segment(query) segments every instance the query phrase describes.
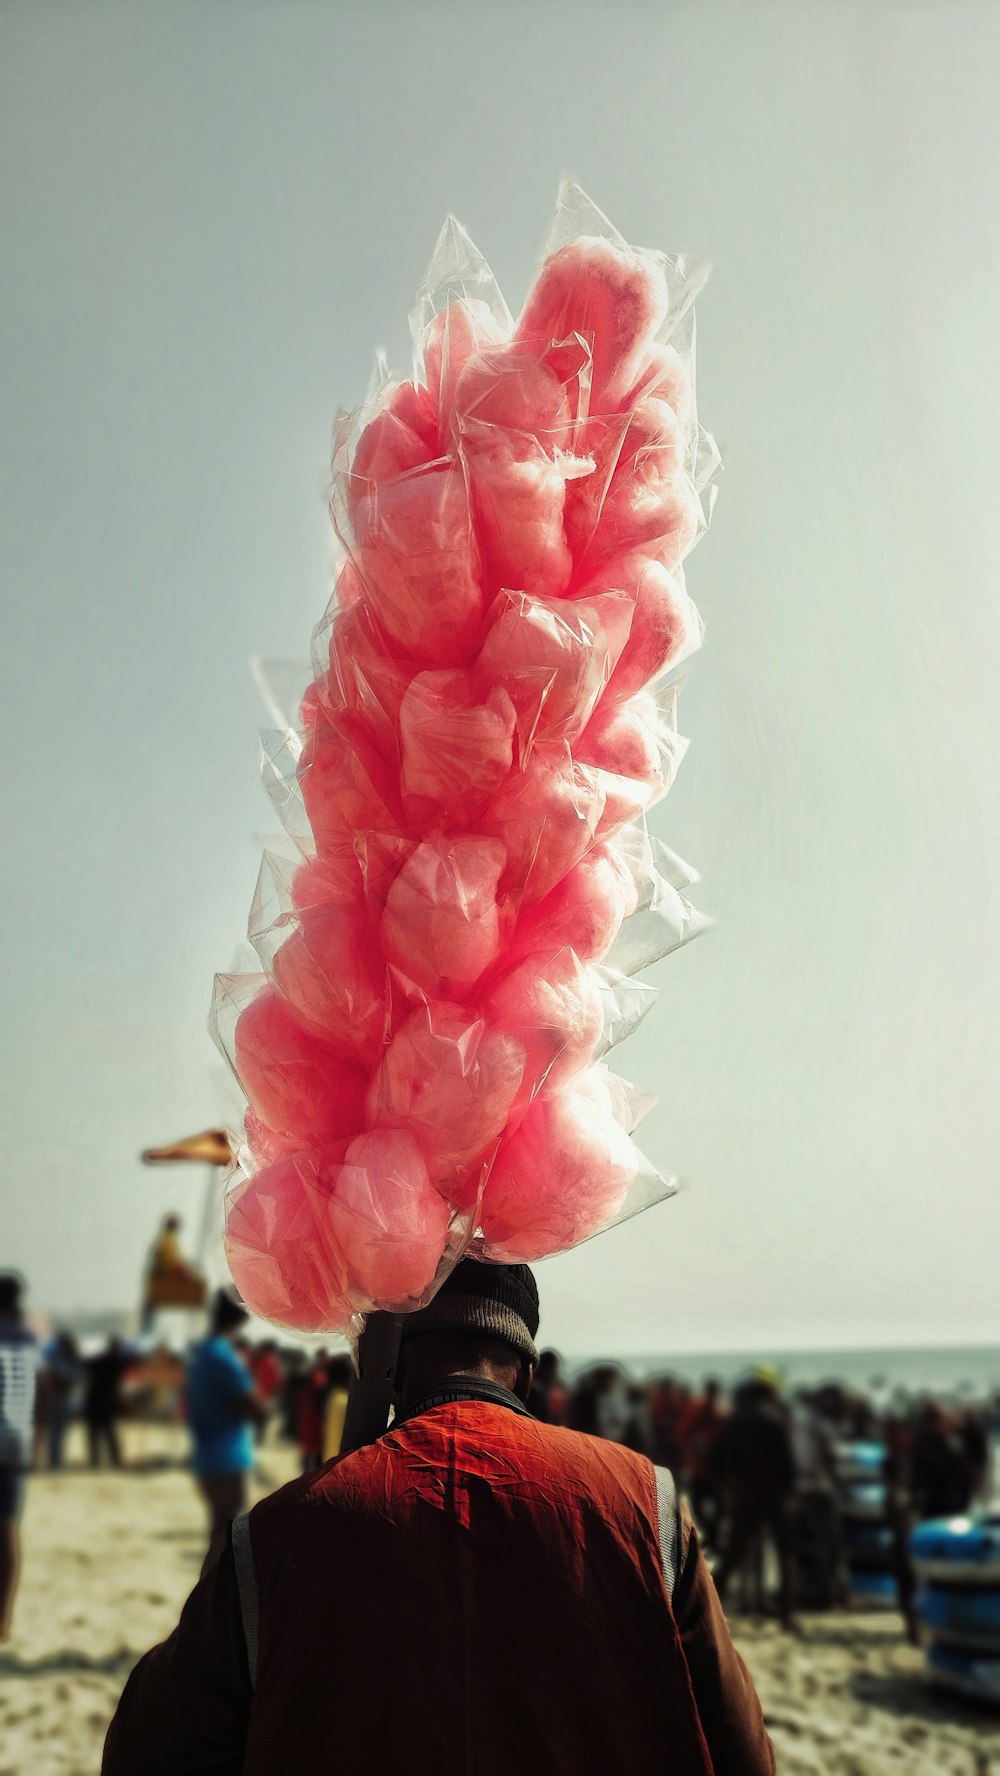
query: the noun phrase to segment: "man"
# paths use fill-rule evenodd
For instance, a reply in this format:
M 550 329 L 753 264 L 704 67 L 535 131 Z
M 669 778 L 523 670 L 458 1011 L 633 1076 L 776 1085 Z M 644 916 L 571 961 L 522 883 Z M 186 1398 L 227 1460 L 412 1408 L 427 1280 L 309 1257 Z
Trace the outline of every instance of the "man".
M 759 1558 L 765 1539 L 772 1540 L 779 1564 L 779 1615 L 783 1627 L 794 1630 L 795 1560 L 791 1504 L 796 1474 L 789 1419 L 780 1402 L 777 1375 L 762 1365 L 736 1390 L 733 1410 L 720 1433 L 716 1446 L 716 1466 L 726 1499 L 728 1522 L 721 1560 L 714 1574 L 719 1597 L 724 1597 L 728 1583 L 750 1554 Z
M 607 1776 L 610 1771 L 636 1776 L 771 1776 L 775 1764 L 756 1695 L 733 1645 L 690 1522 L 678 1509 L 670 1478 L 632 1451 L 532 1419 L 525 1408 L 536 1361 L 537 1291 L 529 1269 L 466 1262 L 458 1265 L 429 1306 L 405 1318 L 395 1422 L 379 1440 L 291 1483 L 236 1523 L 222 1559 L 189 1599 L 174 1635 L 133 1671 L 107 1738 L 103 1776 L 182 1776 L 195 1771 L 242 1770 L 244 1776 L 302 1776 L 315 1770 L 416 1771 L 447 1776 Z
M 527 1406 L 531 1415 L 544 1423 L 559 1425 L 565 1423 L 569 1399 L 569 1391 L 563 1379 L 559 1353 L 550 1349 L 541 1352 Z
M 205 1284 L 200 1275 L 183 1257 L 179 1236 L 182 1223 L 179 1216 L 172 1214 L 165 1217 L 151 1251 L 145 1279 L 142 1325 L 143 1333 L 152 1331 L 158 1307 L 200 1307 L 205 1301 Z
M 827 1609 L 849 1601 L 839 1500 L 836 1444 L 820 1407 L 821 1397 L 802 1392 L 793 1404 L 790 1426 L 796 1479 L 793 1506 L 800 1584 L 811 1591 L 812 1601 Z
M 684 1483 L 691 1501 L 692 1511 L 702 1537 L 709 1547 L 716 1547 L 719 1515 L 715 1470 L 716 1448 L 726 1417 L 721 1401 L 721 1390 L 718 1380 L 708 1379 L 701 1396 L 694 1396 L 687 1402 L 679 1419 L 677 1429 Z
M 186 1396 L 189 1423 L 193 1441 L 193 1468 L 210 1512 L 210 1539 L 202 1571 L 203 1575 L 222 1553 L 229 1524 L 246 1509 L 246 1476 L 255 1463 L 253 1427 L 264 1418 L 248 1368 L 231 1343 L 236 1330 L 248 1320 L 247 1312 L 222 1288 L 214 1298 L 210 1334 L 194 1348 L 188 1370 Z
M 961 1439 L 951 1427 L 943 1409 L 935 1401 L 925 1401 L 919 1412 L 911 1450 L 910 1470 L 913 1505 L 918 1520 L 926 1520 L 961 1513 L 967 1510 L 971 1500 L 972 1478 Z
M 283 1370 L 276 1341 L 269 1338 L 251 1352 L 249 1364 L 257 1397 L 263 1410 L 264 1417 L 257 1429 L 257 1442 L 262 1443 L 265 1438 L 272 1413 L 280 1391 L 283 1379 Z
M 77 1411 L 81 1385 L 85 1372 L 75 1336 L 69 1331 L 61 1330 L 43 1351 L 44 1368 L 40 1377 L 40 1388 L 44 1396 L 44 1409 L 48 1466 L 52 1471 L 62 1469 L 66 1437 Z
M 11 1634 L 13 1604 L 20 1570 L 21 1556 L 19 1523 L 23 1507 L 26 1474 L 31 1466 L 34 1416 L 39 1356 L 36 1340 L 23 1322 L 22 1279 L 14 1273 L 0 1274 L 0 1642 L 6 1641 Z
M 115 1468 L 123 1466 L 117 1427 L 122 1410 L 121 1391 L 122 1380 L 133 1359 L 120 1338 L 115 1334 L 108 1340 L 105 1349 L 86 1362 L 87 1380 L 83 1408 L 83 1416 L 87 1431 L 90 1465 L 95 1469 L 101 1464 L 102 1450 L 106 1450 L 110 1465 Z

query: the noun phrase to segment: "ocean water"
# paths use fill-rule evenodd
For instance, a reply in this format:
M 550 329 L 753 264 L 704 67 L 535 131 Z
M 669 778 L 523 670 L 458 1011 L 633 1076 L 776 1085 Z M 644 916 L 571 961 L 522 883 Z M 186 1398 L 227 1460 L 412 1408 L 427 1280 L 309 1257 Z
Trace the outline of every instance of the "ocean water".
M 1000 1345 L 993 1346 L 865 1347 L 835 1349 L 680 1352 L 642 1353 L 616 1357 L 610 1352 L 567 1359 L 566 1368 L 574 1376 L 593 1361 L 617 1360 L 638 1379 L 669 1373 L 690 1384 L 699 1384 L 713 1376 L 728 1387 L 758 1362 L 764 1362 L 778 1370 L 786 1384 L 792 1387 L 836 1380 L 879 1396 L 887 1396 L 898 1388 L 914 1395 L 924 1390 L 940 1395 L 976 1398 L 1000 1394 Z

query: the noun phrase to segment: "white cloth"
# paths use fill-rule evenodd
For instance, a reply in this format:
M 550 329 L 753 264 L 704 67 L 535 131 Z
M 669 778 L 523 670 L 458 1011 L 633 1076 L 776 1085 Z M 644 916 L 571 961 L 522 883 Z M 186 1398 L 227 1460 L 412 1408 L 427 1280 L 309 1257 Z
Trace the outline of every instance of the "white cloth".
M 35 1338 L 20 1322 L 0 1320 L 0 1467 L 24 1468 L 30 1466 L 32 1458 L 34 1407 L 40 1354 Z

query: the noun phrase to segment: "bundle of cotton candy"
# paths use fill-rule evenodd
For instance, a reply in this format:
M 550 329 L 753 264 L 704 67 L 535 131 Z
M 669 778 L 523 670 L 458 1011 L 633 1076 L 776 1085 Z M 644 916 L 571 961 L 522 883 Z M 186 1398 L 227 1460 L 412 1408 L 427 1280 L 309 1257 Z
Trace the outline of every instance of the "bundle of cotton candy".
M 658 917 L 667 949 L 696 929 L 675 889 L 661 884 L 643 819 L 670 784 L 681 750 L 661 684 L 701 637 L 680 564 L 708 517 L 713 454 L 694 417 L 692 301 L 696 281 L 683 262 L 629 247 L 577 190 L 564 189 L 550 252 L 515 324 L 483 260 L 456 224 L 447 225 L 414 318 L 414 377 L 395 383 L 382 372 L 364 408 L 337 426 L 332 514 L 344 550 L 331 605 L 314 638 L 314 675 L 297 717 L 268 753 L 268 780 L 300 861 L 266 859 L 250 927 L 264 975 L 220 992 L 217 1029 L 250 1103 L 237 1183 L 232 1191 L 226 1244 L 235 1280 L 261 1315 L 307 1330 L 343 1330 L 372 1308 L 414 1309 L 462 1254 L 533 1259 L 578 1243 L 633 1206 L 629 1190 L 650 1171 L 635 1149 L 618 1082 L 594 1061 L 633 1024 L 652 996 L 615 988 L 631 966 L 628 929 L 637 922 L 636 968 L 655 955 Z

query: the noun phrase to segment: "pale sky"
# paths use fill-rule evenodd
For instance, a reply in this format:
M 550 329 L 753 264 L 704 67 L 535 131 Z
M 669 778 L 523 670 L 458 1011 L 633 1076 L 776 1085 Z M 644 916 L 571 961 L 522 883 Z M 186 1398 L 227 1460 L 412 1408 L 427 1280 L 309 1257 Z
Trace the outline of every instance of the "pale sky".
M 249 657 L 300 658 L 327 599 L 326 471 L 334 412 L 362 398 L 376 345 L 406 368 L 406 314 L 446 211 L 465 222 L 517 309 L 534 268 L 562 169 L 570 169 L 630 240 L 715 262 L 699 311 L 699 405 L 728 462 L 712 530 L 691 560 L 688 581 L 709 628 L 680 704 L 691 749 L 654 828 L 704 875 L 698 898 L 719 927 L 657 970 L 664 998 L 615 1065 L 661 1097 L 642 1144 L 689 1183 L 683 1195 L 539 1270 L 545 1337 L 574 1352 L 994 1340 L 1000 1241 L 997 984 L 1000 259 L 1000 8 L 989 4 L 600 4 L 483 0 L 478 4 L 25 4 L 0 13 L 3 691 L 3 1189 L 0 1259 L 26 1271 L 37 1307 L 129 1304 L 158 1216 L 176 1205 L 195 1231 L 203 1174 L 140 1169 L 138 1149 L 218 1120 L 218 1063 L 205 1026 L 214 970 L 229 968 L 246 927 L 261 836 L 274 824 L 256 772 L 259 709 Z

